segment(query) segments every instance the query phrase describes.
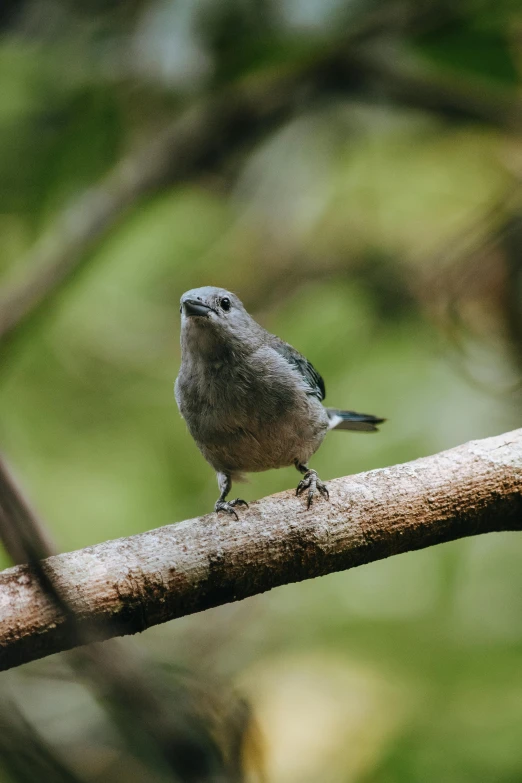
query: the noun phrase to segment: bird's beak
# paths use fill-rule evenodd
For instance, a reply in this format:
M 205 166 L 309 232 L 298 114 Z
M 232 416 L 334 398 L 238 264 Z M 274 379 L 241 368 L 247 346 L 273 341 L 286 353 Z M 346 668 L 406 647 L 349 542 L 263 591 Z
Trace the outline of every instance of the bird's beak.
M 200 301 L 191 299 L 186 299 L 182 302 L 185 315 L 190 316 L 208 316 L 212 308 Z

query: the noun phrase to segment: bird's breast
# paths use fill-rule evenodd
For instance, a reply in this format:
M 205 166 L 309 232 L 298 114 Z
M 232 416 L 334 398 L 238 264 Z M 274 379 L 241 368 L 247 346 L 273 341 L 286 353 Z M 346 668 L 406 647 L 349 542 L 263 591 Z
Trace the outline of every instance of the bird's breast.
M 297 459 L 305 462 L 319 446 L 327 429 L 327 415 L 319 401 L 307 395 L 285 364 L 281 367 L 276 356 L 274 362 L 260 361 L 258 356 L 257 360 L 230 365 L 226 362 L 212 364 L 205 361 L 203 366 L 191 361 L 188 367 L 182 367 L 176 383 L 176 397 L 181 412 L 195 441 L 205 457 L 216 470 L 255 472 L 291 464 Z

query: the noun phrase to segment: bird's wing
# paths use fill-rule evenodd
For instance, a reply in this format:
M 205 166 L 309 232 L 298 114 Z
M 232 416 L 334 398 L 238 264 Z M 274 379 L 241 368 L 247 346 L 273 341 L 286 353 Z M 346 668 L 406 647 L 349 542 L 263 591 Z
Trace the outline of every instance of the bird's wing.
M 317 397 L 320 401 L 324 400 L 326 394 L 324 380 L 311 363 L 295 349 L 292 346 L 278 338 L 274 338 L 271 344 L 276 351 L 287 360 L 289 364 L 299 372 L 306 384 L 310 388 L 309 395 Z

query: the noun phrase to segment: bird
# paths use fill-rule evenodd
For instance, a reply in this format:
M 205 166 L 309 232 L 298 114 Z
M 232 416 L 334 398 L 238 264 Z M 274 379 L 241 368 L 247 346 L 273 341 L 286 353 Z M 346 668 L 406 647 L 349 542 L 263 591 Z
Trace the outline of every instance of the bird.
M 326 392 L 323 378 L 310 362 L 292 346 L 266 330 L 249 314 L 236 294 L 220 287 L 205 286 L 188 290 L 181 297 L 181 365 L 175 383 L 175 398 L 180 412 L 196 445 L 216 473 L 220 495 L 214 506 L 215 512 L 224 512 L 238 519 L 236 508 L 249 505 L 242 498 L 227 500 L 233 481 L 246 481 L 245 474 L 294 465 L 303 477 L 296 487 L 296 496 L 307 492 L 307 509 L 311 506 L 317 492 L 328 501 L 329 491 L 314 469 L 309 468 L 308 461 L 317 450 L 329 430 L 375 431 L 385 419 L 373 415 L 322 406 Z

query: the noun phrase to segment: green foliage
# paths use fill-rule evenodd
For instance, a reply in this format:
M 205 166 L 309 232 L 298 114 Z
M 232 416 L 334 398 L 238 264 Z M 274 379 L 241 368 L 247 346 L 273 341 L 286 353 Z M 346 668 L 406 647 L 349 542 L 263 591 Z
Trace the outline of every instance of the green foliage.
M 215 477 L 191 440 L 174 404 L 172 388 L 179 361 L 178 301 L 185 289 L 213 283 L 235 289 L 259 321 L 304 352 L 325 378 L 328 403 L 384 416 L 389 420 L 378 435 L 332 433 L 312 463 L 324 479 L 408 460 L 518 426 L 521 400 L 492 393 L 517 377 L 504 319 L 503 259 L 497 251 L 473 266 L 455 239 L 472 228 L 473 248 L 485 233 L 489 242 L 510 212 L 503 206 L 520 159 L 520 138 L 492 122 L 455 119 L 440 111 L 384 98 L 355 73 L 345 92 L 295 95 L 296 113 L 253 146 L 240 147 L 221 168 L 179 186 L 168 185 L 134 205 L 89 253 L 88 262 L 0 359 L 0 440 L 25 488 L 63 550 L 80 547 L 209 512 L 216 497 Z M 147 632 L 139 643 L 164 664 L 205 665 L 206 648 L 214 671 L 236 679 L 258 708 L 273 754 L 271 781 L 392 783 L 521 779 L 521 540 L 506 534 L 401 556 L 350 572 L 308 582 Z M 315 4 L 315 24 L 303 29 L 295 6 L 245 2 L 195 3 L 185 20 L 188 39 L 208 68 L 192 72 L 179 51 L 165 49 L 159 19 L 170 9 L 177 20 L 183 8 L 166 3 L 135 3 L 129 18 L 98 3 L 79 12 L 72 3 L 57 4 L 60 23 L 30 36 L 30 10 L 0 38 L 0 266 L 5 281 L 33 273 L 23 253 L 58 214 L 186 105 L 255 72 L 297 71 L 351 30 L 335 29 L 332 18 L 370 18 L 392 4 Z M 428 21 L 389 28 L 386 38 L 446 79 L 513 97 L 520 86 L 521 52 L 514 33 L 519 4 L 472 2 L 456 13 L 444 3 L 432 3 Z M 64 726 L 49 683 L 26 704 L 36 723 L 60 725 L 50 739 L 62 747 Z M 298 475 L 290 469 L 254 476 L 241 494 L 249 500 L 296 485 Z M 457 353 L 441 329 L 441 312 L 449 301 L 466 327 Z M 81 698 L 68 692 L 70 751 L 84 730 Z M 324 706 L 324 719 L 315 719 L 315 702 Z M 308 778 L 298 764 L 307 750 Z M 499 215 L 490 227 L 490 213 L 495 204 Z

